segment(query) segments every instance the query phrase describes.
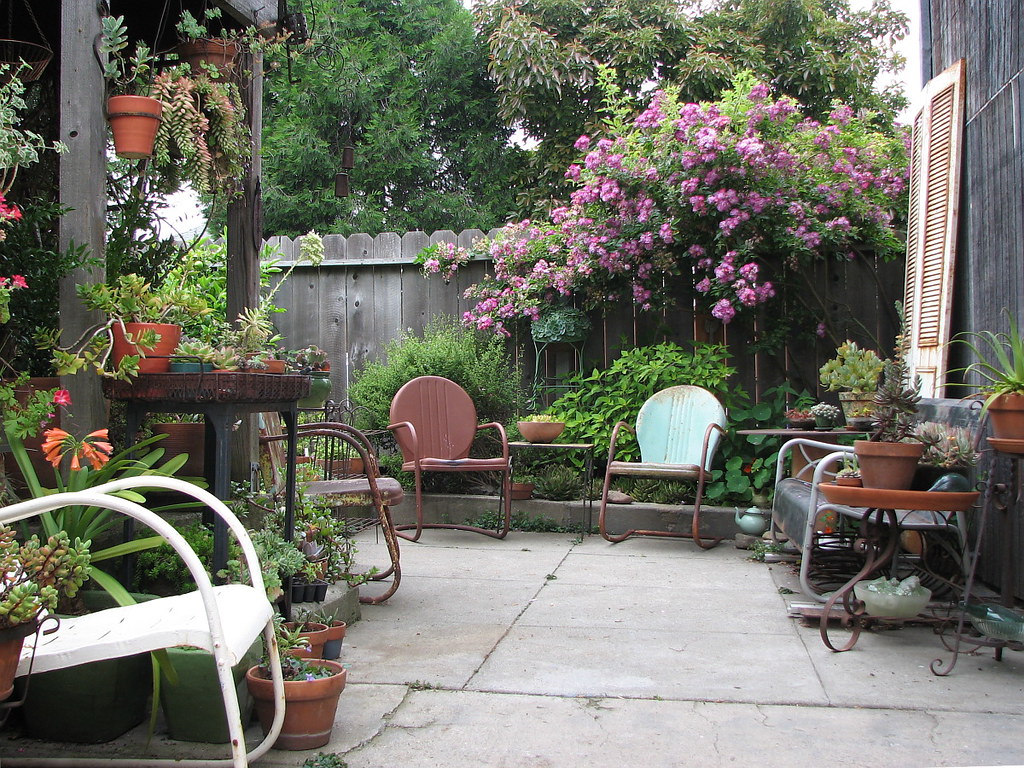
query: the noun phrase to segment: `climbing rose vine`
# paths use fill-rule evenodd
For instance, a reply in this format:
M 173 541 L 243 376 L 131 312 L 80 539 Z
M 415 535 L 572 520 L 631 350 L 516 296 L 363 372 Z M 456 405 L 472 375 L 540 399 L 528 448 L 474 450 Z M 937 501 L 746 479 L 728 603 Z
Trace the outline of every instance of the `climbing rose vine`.
M 858 115 L 838 103 L 825 123 L 802 118 L 799 104 L 787 97 L 772 99 L 769 88 L 745 74 L 716 104 L 681 103 L 671 88 L 656 92 L 642 113 L 631 115 L 613 100 L 608 137 L 580 137 L 575 145 L 581 157 L 565 174 L 578 185 L 568 204 L 552 211 L 550 222 L 527 221 L 508 225 L 494 238 L 477 243 L 475 250 L 494 259 L 494 273 L 465 292 L 478 303 L 465 317 L 467 323 L 501 332 L 514 318 L 534 319 L 550 301 L 569 300 L 590 308 L 630 300 L 645 310 L 668 306 L 676 296 L 692 293 L 722 323 L 774 299 L 783 283 L 797 284 L 815 260 L 856 258 L 857 249 L 870 249 L 883 258 L 892 258 L 903 250 L 892 225 L 906 210 L 906 138 L 885 135 L 871 126 L 872 115 Z

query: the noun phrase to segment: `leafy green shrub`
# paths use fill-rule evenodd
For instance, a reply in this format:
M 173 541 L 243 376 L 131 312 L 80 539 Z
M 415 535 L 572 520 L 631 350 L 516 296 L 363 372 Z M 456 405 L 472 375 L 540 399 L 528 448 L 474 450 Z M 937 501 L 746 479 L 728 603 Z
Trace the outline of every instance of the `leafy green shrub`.
M 465 389 L 473 401 L 480 420 L 507 423 L 524 410 L 524 394 L 520 385 L 521 373 L 511 359 L 502 337 L 467 329 L 452 317 L 438 317 L 431 321 L 421 336 L 408 332 L 385 346 L 386 362 L 372 362 L 356 373 L 348 395 L 354 405 L 362 408 L 365 421 L 356 425 L 362 429 L 380 429 L 388 426 L 391 401 L 398 389 L 413 378 L 426 375 L 442 376 L 455 382 Z
M 622 490 L 630 495 L 636 502 L 678 505 L 692 503 L 695 496 L 695 484 L 692 482 L 676 480 L 666 480 L 651 478 L 638 478 L 622 486 Z
M 723 399 L 727 399 L 726 380 L 735 370 L 727 364 L 728 350 L 721 344 L 694 344 L 692 351 L 671 342 L 626 350 L 608 369 L 594 371 L 588 376 L 577 375 L 570 381 L 575 389 L 559 398 L 551 405 L 551 411 L 561 415 L 566 424 L 565 436 L 570 440 L 595 443 L 595 457 L 607 456 L 612 428 L 618 420 L 634 425 L 641 407 L 647 399 L 660 390 L 676 385 L 689 384 L 705 387 Z M 622 439 L 619 443 L 618 460 L 633 460 L 639 458 L 639 451 L 635 443 Z

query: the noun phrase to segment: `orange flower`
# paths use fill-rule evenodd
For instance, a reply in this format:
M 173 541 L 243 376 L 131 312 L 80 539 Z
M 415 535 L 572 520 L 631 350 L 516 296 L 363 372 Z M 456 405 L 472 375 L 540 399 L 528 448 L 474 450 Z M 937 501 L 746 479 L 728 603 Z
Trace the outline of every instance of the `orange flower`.
M 44 432 L 45 439 L 41 446 L 46 458 L 54 467 L 58 467 L 65 454 L 71 453 L 71 471 L 79 471 L 82 467 L 82 459 L 86 460 L 94 470 L 99 470 L 109 459 L 114 447 L 108 442 L 108 429 L 102 429 L 93 431 L 80 441 L 62 429 L 52 428 Z

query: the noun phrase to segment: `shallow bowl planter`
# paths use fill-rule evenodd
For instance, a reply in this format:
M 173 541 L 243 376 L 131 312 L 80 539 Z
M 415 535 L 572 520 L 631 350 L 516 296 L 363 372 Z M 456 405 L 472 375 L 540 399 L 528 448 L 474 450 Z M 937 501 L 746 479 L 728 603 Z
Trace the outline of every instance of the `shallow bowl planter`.
M 527 441 L 534 443 L 550 443 L 562 433 L 566 425 L 561 422 L 548 422 L 520 421 L 516 423 L 520 432 Z
M 931 590 L 921 586 L 918 591 L 910 595 L 897 595 L 874 591 L 867 588 L 872 580 L 864 580 L 854 585 L 855 597 L 864 603 L 866 612 L 870 615 L 879 617 L 902 618 L 912 618 L 923 611 L 931 597 Z
M 511 500 L 525 500 L 531 498 L 534 487 L 534 483 L 514 482 L 511 486 Z

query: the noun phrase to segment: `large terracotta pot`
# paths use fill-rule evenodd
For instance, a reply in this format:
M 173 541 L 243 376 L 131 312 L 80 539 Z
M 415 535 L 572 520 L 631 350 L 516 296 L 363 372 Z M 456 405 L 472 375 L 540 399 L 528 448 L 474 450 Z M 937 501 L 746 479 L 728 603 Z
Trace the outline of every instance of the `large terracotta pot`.
M 895 443 L 861 440 L 855 440 L 854 448 L 860 468 L 863 487 L 907 490 L 911 487 L 918 464 L 924 450 L 923 443 Z
M 993 435 L 996 439 L 1024 439 L 1024 395 L 1013 393 L 1001 395 L 994 399 L 988 408 Z
M 284 681 L 286 705 L 283 728 L 274 745 L 274 749 L 293 750 L 306 750 L 324 746 L 330 739 L 339 697 L 346 684 L 347 672 L 341 664 L 332 660 L 308 661 L 311 665 L 326 666 L 337 672 L 330 677 L 311 680 Z M 248 670 L 246 677 L 250 692 L 254 699 L 256 711 L 265 733 L 272 724 L 274 711 L 273 684 L 265 670 L 258 665 Z
M 144 354 L 148 356 L 139 360 L 139 373 L 165 373 L 169 371 L 170 357 L 177 347 L 181 336 L 181 329 L 180 325 L 161 323 L 124 323 L 124 329 L 119 322 L 112 325 L 113 340 L 112 361 L 116 367 L 125 355 Z M 146 329 L 151 329 L 160 335 L 157 341 L 152 347 L 140 347 L 128 340 L 126 333 L 135 338 Z
M 159 100 L 148 97 L 129 95 L 109 97 L 107 104 L 107 117 L 113 136 L 115 152 L 119 157 L 130 159 L 141 159 L 153 157 L 155 138 L 159 127 L 163 105 Z

